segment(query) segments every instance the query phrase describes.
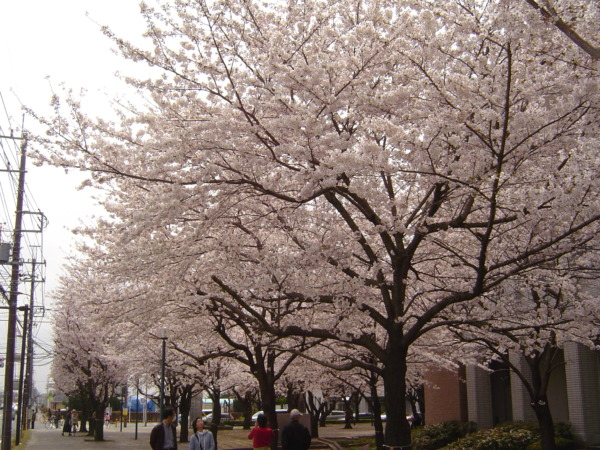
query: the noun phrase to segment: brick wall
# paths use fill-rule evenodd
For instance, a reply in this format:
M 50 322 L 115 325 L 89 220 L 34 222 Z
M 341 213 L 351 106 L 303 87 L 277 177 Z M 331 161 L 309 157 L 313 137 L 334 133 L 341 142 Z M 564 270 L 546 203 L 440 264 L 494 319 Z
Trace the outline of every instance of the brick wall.
M 467 398 L 465 380 L 465 369 L 461 366 L 459 369 L 452 371 L 444 369 L 433 369 L 428 371 L 425 376 L 426 380 L 425 391 L 425 424 L 433 424 L 450 420 L 468 421 L 468 417 Z

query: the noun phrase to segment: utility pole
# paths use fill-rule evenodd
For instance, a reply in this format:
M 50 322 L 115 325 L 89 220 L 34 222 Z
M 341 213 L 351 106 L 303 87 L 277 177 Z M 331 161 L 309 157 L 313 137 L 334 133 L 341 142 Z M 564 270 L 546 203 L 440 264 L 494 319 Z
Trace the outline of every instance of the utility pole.
M 34 258 L 32 262 L 32 272 L 30 288 L 30 302 L 29 307 L 30 315 L 27 333 L 27 352 L 25 376 L 25 388 L 23 396 L 24 413 L 22 415 L 26 425 L 24 429 L 28 429 L 27 422 L 32 404 L 33 388 L 33 341 L 34 303 L 36 264 L 36 259 Z
M 14 228 L 11 279 L 8 305 L 9 309 L 7 331 L 7 349 L 5 365 L 4 404 L 4 409 L 2 425 L 2 437 L 1 450 L 11 450 L 12 412 L 14 381 L 15 347 L 18 293 L 22 219 L 25 181 L 26 150 L 28 140 L 24 139 L 21 148 L 21 157 L 20 161 L 15 224 Z
M 18 401 L 17 403 L 18 407 L 16 421 L 16 426 L 15 443 L 18 447 L 20 443 L 22 429 L 27 428 L 23 424 L 24 419 L 26 422 L 26 415 L 23 414 L 23 392 L 24 372 L 25 366 L 24 361 L 26 349 L 26 336 L 28 328 L 28 315 L 29 311 L 27 306 L 22 306 L 17 309 L 24 311 L 24 318 L 22 326 L 21 353 L 20 371 L 18 393 Z

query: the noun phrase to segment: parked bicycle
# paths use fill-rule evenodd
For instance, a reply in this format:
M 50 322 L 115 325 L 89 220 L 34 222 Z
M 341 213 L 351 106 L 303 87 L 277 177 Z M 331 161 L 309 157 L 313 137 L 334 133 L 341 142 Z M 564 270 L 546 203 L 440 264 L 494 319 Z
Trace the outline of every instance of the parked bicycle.
M 64 424 L 64 419 L 61 419 L 57 421 L 54 417 L 51 418 L 46 420 L 45 424 L 44 424 L 46 429 L 61 429 Z

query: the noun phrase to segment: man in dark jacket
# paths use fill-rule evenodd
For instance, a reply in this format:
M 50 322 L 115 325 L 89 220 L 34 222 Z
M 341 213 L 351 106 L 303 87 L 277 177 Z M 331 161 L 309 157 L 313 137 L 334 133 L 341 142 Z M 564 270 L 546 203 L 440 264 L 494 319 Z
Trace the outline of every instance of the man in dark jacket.
M 309 448 L 311 441 L 310 433 L 306 427 L 299 422 L 299 420 L 302 415 L 297 409 L 293 409 L 290 414 L 291 421 L 283 427 L 281 441 L 283 450 L 306 450 Z
M 168 407 L 164 409 L 163 420 L 152 429 L 150 437 L 150 445 L 153 450 L 177 450 L 176 425 L 173 423 L 175 418 L 175 412 L 173 408 Z

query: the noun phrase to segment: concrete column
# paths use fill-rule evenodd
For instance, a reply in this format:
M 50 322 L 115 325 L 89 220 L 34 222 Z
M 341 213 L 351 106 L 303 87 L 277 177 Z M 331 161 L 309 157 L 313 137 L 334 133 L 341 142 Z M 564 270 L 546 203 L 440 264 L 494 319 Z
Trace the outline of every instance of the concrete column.
M 468 417 L 469 421 L 477 423 L 479 429 L 485 429 L 493 427 L 493 412 L 490 373 L 475 365 L 466 367 Z
M 598 353 L 580 344 L 571 342 L 566 344 L 564 349 L 566 366 L 566 372 L 569 418 L 574 432 L 578 435 L 589 445 L 600 445 L 600 365 Z
M 515 421 L 537 421 L 533 408 L 530 405 L 531 400 L 527 390 L 519 377 L 511 370 L 510 376 L 513 419 Z M 531 374 L 528 366 L 521 354 L 512 351 L 509 356 L 511 363 L 517 367 L 521 373 L 525 375 L 526 379 L 531 380 Z

